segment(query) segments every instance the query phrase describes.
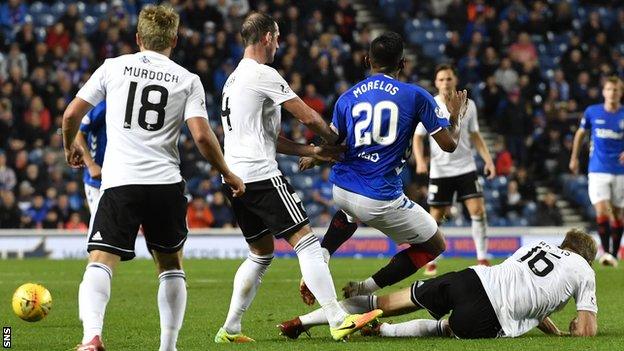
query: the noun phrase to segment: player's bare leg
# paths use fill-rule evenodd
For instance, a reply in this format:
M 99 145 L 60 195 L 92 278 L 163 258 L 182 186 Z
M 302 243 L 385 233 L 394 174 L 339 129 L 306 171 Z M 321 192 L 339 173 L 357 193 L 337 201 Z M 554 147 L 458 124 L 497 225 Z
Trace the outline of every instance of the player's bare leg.
M 477 197 L 473 198 L 465 199 L 464 203 L 471 217 L 471 223 L 472 235 L 475 245 L 478 264 L 489 266 L 490 264 L 487 255 L 487 222 L 485 210 L 485 202 L 483 197 Z
M 157 268 L 159 281 L 158 302 L 161 332 L 160 337 L 160 351 L 175 351 L 178 335 L 183 323 L 187 299 L 186 280 L 185 272 L 182 269 L 182 248 L 178 251 L 173 253 L 164 253 L 153 250 L 153 255 Z
M 396 254 L 387 265 L 365 280 L 360 282 L 350 282 L 343 288 L 344 298 L 360 295 L 368 295 L 380 289 L 394 284 L 401 281 L 415 273 L 417 270 L 426 265 L 443 252 L 446 248 L 444 237 L 439 228 L 430 239 L 423 243 L 413 244 L 408 248 Z
M 366 314 L 355 314 L 349 315 L 338 303 L 333 280 L 319 242 L 307 224 L 298 231 L 286 239 L 293 248 L 297 254 L 303 279 L 309 289 L 313 294 L 320 305 L 329 323 L 332 336 L 335 340 L 341 340 L 373 320 L 382 313 L 379 311 L 372 311 Z
M 241 333 L 241 320 L 244 313 L 249 307 L 254 299 L 261 282 L 262 278 L 272 261 L 274 248 L 274 239 L 272 235 L 266 235 L 255 241 L 249 244 L 250 253 L 248 257 L 240 266 L 234 278 L 232 296 L 228 313 L 224 324 L 215 337 L 215 342 L 221 343 L 238 342 L 249 342 L 254 340 Z
M 450 206 L 430 206 L 430 213 L 438 225 L 440 225 L 446 217 L 447 214 L 450 210 Z M 423 274 L 426 276 L 433 276 L 437 275 L 437 264 L 435 259 L 426 265 Z
M 83 337 L 80 345 L 78 345 L 77 350 L 88 349 L 99 351 L 104 350 L 102 339 L 103 322 L 107 304 L 110 298 L 110 294 L 112 274 L 114 269 L 120 261 L 120 257 L 114 254 L 98 250 L 94 250 L 89 253 L 89 260 L 79 288 L 79 317 L 83 324 Z
M 611 253 L 611 234 L 612 232 L 611 223 L 616 223 L 613 208 L 609 200 L 604 200 L 593 204 L 596 212 L 596 219 L 599 235 L 604 253 L 600 258 L 600 262 L 605 265 L 612 266 L 617 265 L 617 260 Z

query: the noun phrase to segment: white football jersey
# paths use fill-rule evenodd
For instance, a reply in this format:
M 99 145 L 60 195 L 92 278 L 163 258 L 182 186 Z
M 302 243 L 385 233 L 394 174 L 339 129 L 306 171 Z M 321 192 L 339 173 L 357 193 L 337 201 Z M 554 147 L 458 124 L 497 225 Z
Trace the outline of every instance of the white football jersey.
M 113 187 L 132 184 L 173 184 L 182 180 L 179 168 L 180 159 L 177 145 L 183 122 L 192 117 L 208 118 L 205 105 L 205 93 L 199 78 L 163 55 L 152 51 L 144 51 L 133 54 L 125 55 L 106 60 L 94 73 L 78 93 L 78 97 L 95 106 L 106 98 L 106 123 L 107 143 L 102 170 L 102 190 Z
M 225 159 L 232 172 L 236 174 L 246 183 L 264 180 L 281 175 L 276 159 L 276 145 L 281 123 L 281 104 L 298 96 L 289 88 L 288 84 L 274 68 L 257 62 L 252 59 L 244 58 L 228 78 L 223 90 L 221 115 L 225 138 L 224 143 Z
M 595 287 L 595 274 L 587 261 L 577 254 L 540 241 L 540 244 L 528 245 L 520 248 L 510 257 L 501 264 L 492 267 L 478 266 L 470 267 L 478 274 L 506 337 L 515 337 L 523 334 L 535 327 L 546 317 L 552 313 L 563 308 L 571 297 L 576 301 L 576 309 L 597 313 L 597 305 Z
M 469 98 L 466 114 L 462 120 L 460 137 L 459 142 L 455 151 L 451 153 L 443 151 L 432 137 L 433 136 L 429 136 L 430 153 L 430 178 L 439 178 L 456 176 L 468 173 L 476 170 L 476 166 L 472 152 L 472 145 L 470 137 L 471 132 L 479 132 L 476 104 Z M 440 95 L 433 97 L 440 108 L 443 118 L 450 119 L 450 114 Z M 422 123 L 418 123 L 415 134 L 423 136 L 428 134 Z

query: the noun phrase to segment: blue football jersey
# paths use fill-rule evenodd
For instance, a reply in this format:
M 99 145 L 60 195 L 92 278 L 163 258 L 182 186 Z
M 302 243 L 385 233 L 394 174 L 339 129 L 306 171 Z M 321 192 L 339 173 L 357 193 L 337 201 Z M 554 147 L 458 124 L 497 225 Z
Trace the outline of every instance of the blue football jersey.
M 579 127 L 591 133 L 591 142 L 589 166 L 589 173 L 624 174 L 624 166 L 619 161 L 619 157 L 620 153 L 624 152 L 624 107 L 613 113 L 605 110 L 603 104 L 596 104 L 588 107 L 585 111 Z
M 80 131 L 84 133 L 86 137 L 87 146 L 91 156 L 98 165 L 102 166 L 103 162 L 107 140 L 106 131 L 106 102 L 103 101 L 97 105 L 83 118 L 80 127 Z M 84 171 L 83 179 L 84 183 L 94 187 L 99 188 L 101 184 L 101 180 L 92 178 L 86 168 Z
M 426 90 L 418 86 L 404 83 L 384 74 L 376 74 L 358 83 L 339 97 L 334 108 L 332 123 L 338 132 L 340 142 L 344 141 L 348 148 L 344 160 L 333 166 L 330 179 L 335 185 L 349 191 L 377 200 L 393 200 L 403 195 L 403 187 L 400 173 L 412 150 L 412 139 L 417 125 L 420 121 L 431 135 L 450 124 L 442 117 L 440 110 L 433 98 Z

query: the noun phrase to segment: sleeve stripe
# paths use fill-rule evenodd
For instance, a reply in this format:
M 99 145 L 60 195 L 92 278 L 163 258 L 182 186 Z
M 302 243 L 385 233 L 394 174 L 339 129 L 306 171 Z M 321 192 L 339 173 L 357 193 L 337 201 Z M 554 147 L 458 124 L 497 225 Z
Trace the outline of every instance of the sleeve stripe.
M 430 134 L 432 136 L 437 133 L 441 130 L 442 130 L 442 127 L 438 127 L 438 128 L 428 134 Z

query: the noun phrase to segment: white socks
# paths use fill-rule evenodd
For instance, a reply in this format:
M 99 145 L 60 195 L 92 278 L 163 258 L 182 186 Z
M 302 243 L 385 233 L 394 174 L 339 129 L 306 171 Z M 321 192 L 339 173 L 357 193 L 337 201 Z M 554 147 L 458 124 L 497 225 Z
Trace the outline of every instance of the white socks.
M 374 292 L 380 289 L 381 289 L 376 283 L 372 277 L 370 277 L 360 283 L 359 292 L 364 295 L 372 294 Z
M 407 322 L 394 324 L 383 323 L 380 327 L 380 335 L 383 337 L 413 337 L 436 336 L 443 336 L 447 334 L 444 331 L 449 322 L 445 320 L 434 320 L 420 319 L 418 320 L 412 320 Z
M 471 217 L 472 223 L 471 227 L 472 231 L 472 236 L 475 244 L 477 257 L 478 260 L 487 259 L 487 242 L 486 225 L 487 225 L 485 216 L 481 217 L 475 217 Z
M 101 263 L 89 263 L 86 267 L 82 282 L 79 287 L 79 292 L 78 296 L 79 304 L 79 317 L 83 324 L 83 335 L 82 344 L 88 343 L 97 335 L 101 336 L 102 334 L 104 316 L 107 304 L 110 298 L 112 271 L 109 267 Z
M 368 296 L 356 296 L 339 302 L 340 306 L 349 314 L 357 314 L 367 312 L 377 308 L 377 296 L 373 295 Z M 305 315 L 299 317 L 303 325 L 303 326 L 310 327 L 320 325 L 328 324 L 327 318 L 323 309 L 318 309 Z
M 232 296 L 229 310 L 224 326 L 225 331 L 231 334 L 237 334 L 241 332 L 241 321 L 243 313 L 248 309 L 255 296 L 264 274 L 271 263 L 274 255 L 256 255 L 250 252 L 248 257 L 240 266 L 234 278 Z
M 160 347 L 159 351 L 175 351 L 178 334 L 183 322 L 187 300 L 186 279 L 184 270 L 171 270 L 163 272 L 159 276 L 158 305 L 159 309 L 161 330 L 160 343 Z
M 338 327 L 348 314 L 342 309 L 338 303 L 333 281 L 327 263 L 324 258 L 322 249 L 318 240 L 311 232 L 302 238 L 295 246 L 294 249 L 298 257 L 302 276 L 307 286 L 316 298 L 326 315 L 331 327 Z

